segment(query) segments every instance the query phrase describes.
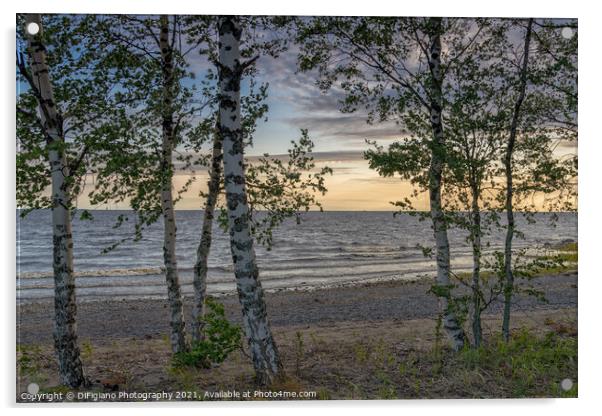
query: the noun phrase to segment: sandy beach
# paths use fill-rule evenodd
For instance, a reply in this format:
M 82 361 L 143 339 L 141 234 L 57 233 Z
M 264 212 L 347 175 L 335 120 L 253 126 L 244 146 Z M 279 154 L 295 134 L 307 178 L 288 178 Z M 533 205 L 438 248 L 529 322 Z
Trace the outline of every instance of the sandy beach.
M 519 397 L 524 394 L 546 397 L 561 395 L 556 386 L 560 380 L 532 378 L 529 390 L 517 391 L 515 370 L 495 369 L 496 374 L 489 374 L 484 368 L 458 370 L 459 358 L 444 347 L 438 352 L 437 345 L 445 345 L 445 339 L 436 336 L 437 301 L 428 291 L 429 281 L 392 282 L 323 289 L 266 293 L 269 316 L 285 365 L 287 380 L 270 389 L 311 395 L 310 399 L 369 399 L 388 398 Z M 78 312 L 78 329 L 83 362 L 92 385 L 86 391 L 101 394 L 108 392 L 133 392 L 186 391 L 195 396 L 180 398 L 191 400 L 222 400 L 225 391 L 241 392 L 253 387 L 253 369 L 244 350 L 235 352 L 220 366 L 209 369 L 174 369 L 171 365 L 171 356 L 168 339 L 168 307 L 164 300 L 122 300 L 81 302 Z M 577 273 L 569 272 L 534 279 L 533 285 L 545 292 L 549 303 L 542 303 L 530 297 L 517 297 L 512 323 L 513 333 L 520 338 L 522 328 L 537 338 L 552 334 L 576 343 L 577 301 Z M 52 344 L 52 303 L 47 302 L 18 305 L 18 362 L 26 364 L 19 366 L 17 400 L 31 382 L 39 384 L 44 391 L 55 391 L 59 385 Z M 494 343 L 495 334 L 499 334 L 501 321 L 500 304 L 494 304 L 483 316 L 484 339 Z M 236 322 L 240 317 L 238 300 L 233 294 L 219 299 L 225 304 L 227 315 Z M 560 377 L 578 378 L 576 363 L 569 359 L 569 363 L 559 362 L 557 371 Z M 186 299 L 186 313 L 190 313 L 190 299 Z M 81 400 L 94 400 L 92 395 Z
M 438 300 L 428 292 L 431 282 L 426 279 L 412 282 L 395 281 L 372 284 L 368 283 L 363 284 L 323 289 L 267 292 L 266 297 L 269 317 L 273 327 L 285 327 L 303 325 L 310 326 L 321 326 L 344 322 L 405 320 L 436 317 Z M 108 343 L 116 339 L 144 339 L 150 337 L 159 337 L 169 332 L 167 302 L 163 300 L 136 300 L 116 298 L 112 300 L 83 302 L 78 305 L 78 328 L 80 339 L 88 339 L 95 343 Z M 577 273 L 564 273 L 559 275 L 539 277 L 531 281 L 535 287 L 545 292 L 548 303 L 542 303 L 531 297 L 519 296 L 516 300 L 516 310 L 577 308 Z M 52 342 L 52 303 L 47 301 L 17 306 L 17 342 L 23 344 Z M 230 319 L 239 322 L 240 311 L 237 297 L 233 294 L 220 298 Z M 185 318 L 190 317 L 190 298 L 185 298 Z M 499 311 L 500 304 L 493 304 L 487 314 Z

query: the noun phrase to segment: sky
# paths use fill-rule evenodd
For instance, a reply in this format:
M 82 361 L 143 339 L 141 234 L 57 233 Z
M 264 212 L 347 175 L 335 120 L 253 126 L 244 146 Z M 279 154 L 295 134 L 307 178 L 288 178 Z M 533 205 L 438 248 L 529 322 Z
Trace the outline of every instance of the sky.
M 333 169 L 333 175 L 327 177 L 326 184 L 328 191 L 320 200 L 325 210 L 336 211 L 392 211 L 391 201 L 399 200 L 410 194 L 412 187 L 398 178 L 381 178 L 376 171 L 369 169 L 368 163 L 363 157 L 363 152 L 368 149 L 365 139 L 375 140 L 381 144 L 388 144 L 400 137 L 400 129 L 394 122 L 367 124 L 367 113 L 342 114 L 339 110 L 339 101 L 343 96 L 334 89 L 324 94 L 316 84 L 316 73 L 297 73 L 297 52 L 295 48 L 284 52 L 277 58 L 262 56 L 257 62 L 258 82 L 269 82 L 267 103 L 269 107 L 266 121 L 260 120 L 253 138 L 253 147 L 244 149 L 247 157 L 253 158 L 268 153 L 272 155 L 286 155 L 292 141 L 300 137 L 302 129 L 308 129 L 310 137 L 315 145 L 313 154 L 316 161 L 316 169 L 327 166 Z M 195 172 L 196 180 L 178 203 L 176 208 L 186 210 L 203 208 L 203 201 L 198 197 L 199 191 L 206 190 L 207 172 Z M 174 179 L 174 189 L 180 189 L 191 176 L 181 171 Z M 190 70 L 197 71 L 199 80 L 206 72 L 206 63 L 191 61 Z M 79 196 L 77 205 L 82 208 L 90 208 L 86 196 Z M 425 196 L 417 201 L 417 209 L 428 209 L 428 202 Z M 119 206 L 111 205 L 110 209 L 126 209 L 127 205 Z
M 342 94 L 335 89 L 324 93 L 316 86 L 316 73 L 299 73 L 296 69 L 297 50 L 293 49 L 285 52 L 276 59 L 262 56 L 257 63 L 259 81 L 269 82 L 268 99 L 269 110 L 267 122 L 260 121 L 253 140 L 254 146 L 245 150 L 248 156 L 256 156 L 266 153 L 273 155 L 286 154 L 291 141 L 300 137 L 300 129 L 306 128 L 315 144 L 314 153 L 318 168 L 327 165 L 333 169 L 333 175 L 326 179 L 327 194 L 320 197 L 324 210 L 353 211 L 391 211 L 395 209 L 390 203 L 409 196 L 414 189 L 410 183 L 397 177 L 387 178 L 379 176 L 377 172 L 369 168 L 368 163 L 363 157 L 363 152 L 369 148 L 366 138 L 385 146 L 402 137 L 401 128 L 393 122 L 368 124 L 366 112 L 343 113 L 339 110 Z M 200 174 L 199 179 L 184 196 L 179 204 L 180 209 L 197 209 L 199 202 L 197 195 L 199 190 L 205 189 L 206 176 Z M 414 201 L 415 209 L 429 210 L 428 194 L 421 194 Z M 558 147 L 558 155 L 576 153 L 576 145 Z M 184 184 L 188 176 L 183 175 L 175 182 Z
M 259 121 L 253 140 L 253 147 L 246 149 L 246 154 L 251 158 L 267 153 L 274 155 L 286 154 L 291 141 L 300 138 L 300 129 L 307 129 L 315 145 L 314 152 L 317 168 L 328 166 L 333 169 L 333 175 L 326 179 L 327 194 L 319 198 L 325 210 L 350 210 L 393 211 L 391 202 L 403 199 L 412 193 L 412 185 L 397 178 L 384 178 L 369 168 L 368 163 L 363 157 L 363 152 L 369 148 L 366 138 L 385 146 L 402 137 L 401 128 L 393 122 L 368 124 L 366 112 L 343 113 L 339 110 L 342 93 L 335 88 L 324 93 L 316 85 L 316 72 L 302 73 L 297 72 L 297 50 L 293 47 L 276 58 L 262 55 L 257 62 L 258 82 L 269 82 L 267 121 Z M 206 172 L 196 173 L 197 179 L 178 204 L 177 209 L 201 209 L 204 203 L 198 196 L 200 191 L 206 189 Z M 175 190 L 179 189 L 191 176 L 186 172 L 179 172 L 174 179 Z M 207 67 L 201 61 L 195 62 L 191 53 L 191 70 L 201 74 Z M 423 194 L 415 202 L 415 207 L 420 210 L 429 209 L 427 196 Z M 86 196 L 78 198 L 78 207 L 90 208 Z M 575 147 L 561 147 L 558 153 L 576 153 Z M 128 208 L 124 206 L 109 206 L 114 209 Z
M 251 156 L 265 153 L 276 154 L 285 154 L 290 145 L 290 141 L 298 139 L 302 128 L 307 128 L 315 145 L 314 152 L 318 167 L 326 165 L 333 169 L 333 175 L 327 178 L 326 186 L 329 192 L 321 198 L 325 210 L 391 210 L 390 201 L 401 199 L 401 195 L 409 193 L 410 188 L 409 184 L 402 184 L 400 179 L 379 177 L 378 173 L 368 168 L 368 163 L 363 157 L 363 152 L 368 149 L 365 139 L 376 140 L 382 144 L 387 144 L 400 137 L 400 128 L 392 122 L 370 125 L 366 122 L 367 116 L 364 112 L 344 114 L 339 111 L 339 101 L 343 96 L 335 90 L 324 93 L 315 85 L 316 73 L 300 73 L 296 71 L 296 50 L 286 52 L 276 59 L 263 56 L 258 63 L 260 78 L 269 83 L 268 98 L 269 111 L 267 122 L 261 122 L 254 137 L 254 146 L 246 152 Z
M 327 166 L 333 169 L 333 175 L 326 177 L 327 194 L 319 197 L 325 211 L 392 211 L 391 201 L 400 200 L 411 193 L 412 185 L 397 178 L 384 178 L 369 168 L 368 163 L 363 157 L 363 152 L 368 149 L 366 139 L 374 140 L 385 146 L 401 137 L 401 129 L 393 122 L 378 123 L 371 125 L 367 123 L 367 114 L 362 111 L 346 115 L 339 110 L 343 95 L 336 88 L 323 93 L 316 84 L 317 76 L 316 72 L 302 73 L 297 70 L 297 50 L 294 46 L 276 58 L 262 56 L 257 62 L 257 81 L 269 83 L 267 103 L 269 107 L 267 121 L 259 120 L 253 139 L 253 146 L 244 150 L 250 160 L 265 153 L 272 155 L 286 155 L 292 141 L 300 137 L 302 129 L 308 129 L 309 136 L 315 144 L 313 153 L 317 169 Z M 199 191 L 206 189 L 207 174 L 203 172 L 197 172 L 195 182 L 177 205 L 179 209 L 198 209 L 201 202 L 198 197 Z M 190 178 L 183 172 L 173 181 L 176 189 Z M 416 201 L 417 209 L 428 209 L 428 201 L 425 194 Z M 203 71 L 206 67 L 200 62 L 196 69 Z M 196 68 L 193 61 L 190 68 Z

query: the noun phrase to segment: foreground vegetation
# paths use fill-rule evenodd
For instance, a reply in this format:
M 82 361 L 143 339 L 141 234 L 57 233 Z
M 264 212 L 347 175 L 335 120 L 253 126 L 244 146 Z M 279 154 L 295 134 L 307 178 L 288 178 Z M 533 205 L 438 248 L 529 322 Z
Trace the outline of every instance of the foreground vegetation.
M 295 392 L 314 392 L 317 399 L 499 398 L 544 397 L 577 397 L 577 337 L 575 308 L 552 310 L 537 310 L 517 315 L 510 342 L 506 344 L 501 339 L 499 317 L 485 316 L 483 322 L 486 342 L 478 349 L 465 349 L 457 353 L 451 351 L 437 332 L 435 320 L 429 319 L 394 321 L 341 323 L 331 326 L 274 328 L 286 364 L 286 378 L 260 390 Z M 97 392 L 124 391 L 151 392 L 164 390 L 196 392 L 197 400 L 207 400 L 206 392 L 253 390 L 253 369 L 243 350 L 231 354 L 220 367 L 202 368 L 174 366 L 171 357 L 168 338 L 164 336 L 100 343 L 84 342 L 82 346 L 83 359 L 93 383 L 89 390 Z M 39 383 L 42 392 L 69 391 L 58 384 L 51 345 L 23 346 L 18 347 L 18 362 L 19 394 L 32 382 Z M 566 379 L 572 380 L 572 386 L 567 392 L 561 388 L 561 382 Z

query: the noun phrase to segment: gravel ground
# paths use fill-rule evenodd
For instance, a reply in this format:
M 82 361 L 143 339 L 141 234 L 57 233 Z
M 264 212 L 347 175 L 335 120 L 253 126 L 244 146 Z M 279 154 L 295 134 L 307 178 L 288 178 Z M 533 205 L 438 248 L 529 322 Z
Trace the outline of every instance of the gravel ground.
M 410 282 L 395 281 L 390 282 L 304 291 L 284 291 L 266 294 L 269 317 L 274 327 L 285 327 L 303 325 L 317 326 L 343 322 L 402 320 L 435 317 L 437 312 L 437 299 L 427 291 L 432 283 L 424 281 Z M 88 339 L 97 344 L 107 343 L 120 339 L 136 338 L 143 339 L 169 333 L 168 307 L 165 300 L 129 300 L 113 299 L 81 303 L 78 307 L 78 333 L 81 340 Z M 544 304 L 531 297 L 517 296 L 515 310 L 556 309 L 577 306 L 577 273 L 564 273 L 559 275 L 541 277 L 533 280 L 533 285 L 544 292 L 549 303 Z M 53 311 L 52 302 L 45 302 L 17 305 L 17 343 L 52 343 Z M 240 320 L 240 309 L 235 295 L 229 295 L 221 298 L 230 319 Z M 498 303 L 492 305 L 487 313 L 496 312 L 502 306 Z M 186 317 L 190 317 L 190 299 L 185 300 Z

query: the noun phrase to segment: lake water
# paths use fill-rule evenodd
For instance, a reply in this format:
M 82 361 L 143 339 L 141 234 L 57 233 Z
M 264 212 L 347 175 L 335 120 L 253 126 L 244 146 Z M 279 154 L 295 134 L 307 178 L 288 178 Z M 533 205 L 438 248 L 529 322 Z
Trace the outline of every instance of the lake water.
M 286 289 L 340 284 L 378 279 L 410 279 L 435 272 L 435 261 L 425 257 L 418 245 L 433 247 L 434 243 L 430 223 L 405 214 L 394 217 L 391 212 L 310 212 L 303 215 L 300 225 L 290 219 L 274 232 L 274 247 L 270 252 L 260 246 L 256 246 L 261 281 L 265 289 Z M 107 297 L 166 297 L 166 289 L 162 272 L 162 222 L 155 224 L 144 233 L 143 239 L 137 242 L 126 242 L 107 254 L 101 254 L 102 249 L 132 234 L 133 216 L 127 224 L 117 229 L 112 228 L 117 216 L 129 211 L 94 211 L 94 221 L 74 220 L 73 229 L 77 295 L 80 300 L 92 300 Z M 24 218 L 17 217 L 17 301 L 31 301 L 53 297 L 52 261 L 52 243 L 50 211 L 34 211 Z M 560 213 L 554 227 L 550 221 L 552 214 L 536 214 L 536 223 L 530 225 L 520 214 L 516 220 L 526 239 L 515 239 L 515 247 L 536 248 L 570 239 L 577 241 L 577 215 L 573 213 Z M 183 294 L 192 294 L 192 268 L 199 239 L 202 217 L 202 211 L 177 211 L 178 238 L 177 251 Z M 209 264 L 208 293 L 233 292 L 235 285 L 228 236 L 216 226 Z M 452 266 L 457 271 L 470 269 L 471 255 L 465 232 L 451 230 Z M 504 233 L 503 229 L 484 238 L 489 251 L 502 248 Z

